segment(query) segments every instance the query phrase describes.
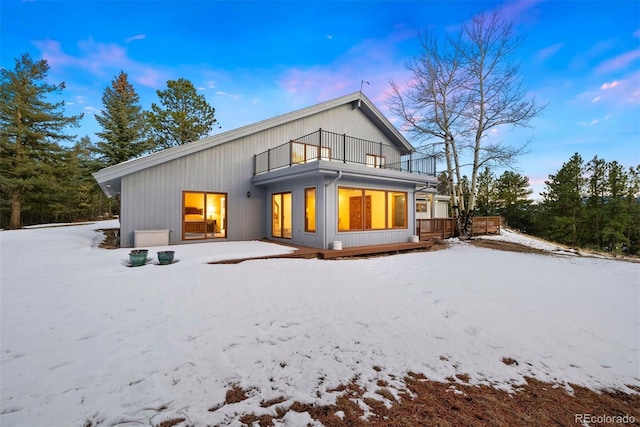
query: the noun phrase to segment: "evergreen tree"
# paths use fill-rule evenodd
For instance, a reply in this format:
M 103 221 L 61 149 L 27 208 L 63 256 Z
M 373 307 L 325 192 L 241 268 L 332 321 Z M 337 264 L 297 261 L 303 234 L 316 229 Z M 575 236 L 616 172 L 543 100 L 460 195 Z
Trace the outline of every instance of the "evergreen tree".
M 149 146 L 146 136 L 146 129 L 142 107 L 138 104 L 139 96 L 128 80 L 127 74 L 122 71 L 112 82 L 110 87 L 105 88 L 102 99 L 104 109 L 94 117 L 104 130 L 95 134 L 102 140 L 97 143 L 96 150 L 104 166 L 110 166 L 141 156 L 149 151 Z
M 215 116 L 215 109 L 208 103 L 203 95 L 198 95 L 196 89 L 189 80 L 182 78 L 176 80 L 168 80 L 167 85 L 167 90 L 157 92 L 161 106 L 154 103 L 151 106 L 151 111 L 146 114 L 151 130 L 153 140 L 156 149 L 163 149 L 192 142 L 208 135 L 217 123 Z
M 59 95 L 65 87 L 64 83 L 50 84 L 46 82 L 49 66 L 46 60 L 33 61 L 28 53 L 15 60 L 15 70 L 0 68 L 0 189 L 3 199 L 8 199 L 10 206 L 10 217 L 7 225 L 11 229 L 21 228 L 23 221 L 23 203 L 27 197 L 42 199 L 52 195 L 52 186 L 55 182 L 55 170 L 57 163 L 61 160 L 62 150 L 58 142 L 75 138 L 62 132 L 68 126 L 78 126 L 81 116 L 64 116 L 64 101 L 49 102 L 47 98 L 50 94 Z
M 498 211 L 508 226 L 525 231 L 529 230 L 531 226 L 531 218 L 528 207 L 533 203 L 529 196 L 534 193 L 530 186 L 528 177 L 519 174 L 511 171 L 506 171 L 497 179 L 496 186 Z
M 628 240 L 625 233 L 629 219 L 625 198 L 628 188 L 628 177 L 625 170 L 616 160 L 607 164 L 607 184 L 609 191 L 609 195 L 606 206 L 606 214 L 604 218 L 602 230 L 602 242 L 604 245 L 604 249 L 618 253 L 622 252 L 622 247 L 628 245 Z
M 578 246 L 581 241 L 579 231 L 583 225 L 584 215 L 583 195 L 586 182 L 583 176 L 583 160 L 579 154 L 575 153 L 568 162 L 563 164 L 562 168 L 554 175 L 549 175 L 549 180 L 545 181 L 547 191 L 542 193 L 544 208 L 544 220 L 547 224 L 544 234 L 545 237 L 558 242 L 574 246 Z
M 588 175 L 588 187 L 587 214 L 588 228 L 590 231 L 588 235 L 589 240 L 593 239 L 593 243 L 598 249 L 602 249 L 602 226 L 605 215 L 605 206 L 607 199 L 608 190 L 607 171 L 607 165 L 604 159 L 600 159 L 596 155 L 586 166 L 586 171 Z
M 56 215 L 63 217 L 68 221 L 87 220 L 95 219 L 104 213 L 100 206 L 108 207 L 110 203 L 93 178 L 91 174 L 99 169 L 101 165 L 94 155 L 95 147 L 88 136 L 84 136 L 71 147 L 65 150 L 65 157 L 64 166 L 60 171 L 65 183 L 73 183 L 73 185 L 65 185 L 60 191 L 62 202 L 57 210 L 53 209 Z
M 496 198 L 497 200 L 496 185 L 496 178 L 492 171 L 487 166 L 483 171 L 479 173 L 478 177 L 477 204 L 477 209 L 476 214 L 482 216 L 490 216 L 497 215 Z
M 628 244 L 626 252 L 635 255 L 640 254 L 640 164 L 636 167 L 630 167 L 628 173 L 628 184 L 625 197 L 626 205 L 626 209 L 628 216 L 627 228 L 625 234 Z

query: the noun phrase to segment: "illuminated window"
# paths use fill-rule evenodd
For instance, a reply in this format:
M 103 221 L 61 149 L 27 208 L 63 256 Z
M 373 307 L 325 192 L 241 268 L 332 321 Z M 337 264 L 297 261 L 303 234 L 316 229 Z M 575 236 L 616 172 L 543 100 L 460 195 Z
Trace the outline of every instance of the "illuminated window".
M 316 188 L 305 188 L 305 232 L 316 232 Z
M 388 228 L 407 228 L 407 194 L 403 192 L 387 192 L 388 200 L 388 217 L 387 215 L 388 223 Z
M 338 231 L 355 231 L 400 228 L 407 228 L 407 193 L 379 190 L 339 187 L 338 192 Z
M 291 197 L 291 192 L 284 193 L 276 193 L 272 195 L 272 237 L 286 238 L 290 239 L 292 236 L 292 229 L 291 214 L 292 210 Z
M 301 143 L 299 142 L 293 142 L 291 145 L 291 163 L 299 164 L 313 161 L 318 160 L 319 152 L 320 150 L 320 158 L 324 160 L 329 160 L 331 151 L 329 147 L 319 147 L 315 145 Z
M 227 197 L 227 193 L 191 192 L 184 191 L 183 194 L 183 205 L 182 218 L 183 240 L 194 240 L 201 239 L 222 238 L 226 238 L 226 213 L 227 207 L 226 203 Z
M 385 157 L 377 155 L 367 154 L 366 157 L 366 166 L 371 167 L 379 168 L 383 168 L 384 167 L 386 163 L 385 161 Z

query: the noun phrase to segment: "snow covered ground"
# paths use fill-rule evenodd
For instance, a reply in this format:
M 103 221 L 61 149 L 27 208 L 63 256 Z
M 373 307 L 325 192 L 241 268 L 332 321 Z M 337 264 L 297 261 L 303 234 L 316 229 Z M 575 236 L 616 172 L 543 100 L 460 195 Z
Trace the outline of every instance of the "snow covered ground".
M 400 389 L 403 374 L 412 370 L 437 381 L 466 372 L 474 383 L 483 383 L 506 389 L 522 383 L 526 375 L 561 384 L 575 383 L 595 389 L 615 388 L 630 392 L 626 385 L 640 386 L 640 264 L 593 258 L 514 253 L 474 247 L 461 242 L 443 250 L 364 259 L 326 261 L 294 259 L 255 260 L 231 265 L 209 265 L 210 260 L 287 253 L 290 248 L 263 242 L 222 242 L 173 246 L 178 262 L 168 266 L 150 264 L 135 268 L 127 267 L 128 249 L 108 250 L 98 248 L 102 235 L 94 230 L 118 225 L 106 223 L 0 232 L 1 282 L 1 398 L 0 426 L 147 425 L 179 417 L 197 425 L 239 425 L 239 413 L 275 414 L 274 407 L 262 408 L 259 402 L 282 397 L 281 407 L 295 402 L 324 404 L 335 401 L 333 388 L 354 378 L 369 391 L 366 396 L 378 399 L 376 380 L 382 379 Z M 222 404 L 231 383 L 249 390 L 249 399 L 211 411 Z M 303 425 L 310 417 L 292 412 L 282 422 L 289 425 Z M 532 240 L 508 231 L 498 238 L 532 245 Z M 501 359 L 511 358 L 518 362 L 507 366 Z M 162 248 L 149 248 L 152 257 Z

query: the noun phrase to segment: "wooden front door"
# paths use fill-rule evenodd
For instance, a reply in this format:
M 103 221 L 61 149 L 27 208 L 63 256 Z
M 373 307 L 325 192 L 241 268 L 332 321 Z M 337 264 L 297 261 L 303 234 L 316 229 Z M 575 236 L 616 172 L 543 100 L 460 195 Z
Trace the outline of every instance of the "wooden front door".
M 363 226 L 362 197 L 350 197 L 349 202 L 349 230 L 362 230 Z M 372 213 L 371 196 L 365 196 L 365 203 L 364 229 L 371 229 L 372 225 L 372 219 L 371 217 Z

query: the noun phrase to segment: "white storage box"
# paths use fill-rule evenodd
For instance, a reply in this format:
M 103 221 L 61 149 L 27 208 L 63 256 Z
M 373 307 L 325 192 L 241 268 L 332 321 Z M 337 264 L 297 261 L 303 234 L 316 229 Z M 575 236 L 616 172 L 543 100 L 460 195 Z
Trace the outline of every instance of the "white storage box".
M 169 246 L 169 234 L 170 230 L 134 230 L 134 247 L 136 248 L 152 246 Z

